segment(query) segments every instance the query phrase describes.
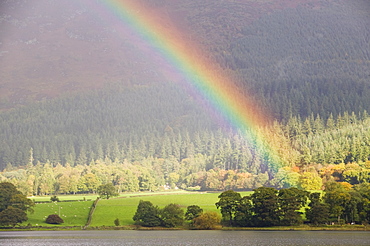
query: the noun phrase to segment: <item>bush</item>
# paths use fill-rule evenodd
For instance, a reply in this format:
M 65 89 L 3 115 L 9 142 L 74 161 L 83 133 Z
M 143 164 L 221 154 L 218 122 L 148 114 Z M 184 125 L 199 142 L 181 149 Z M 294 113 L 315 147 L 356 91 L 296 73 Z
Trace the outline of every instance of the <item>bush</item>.
M 58 197 L 54 195 L 55 196 L 53 196 L 49 199 L 53 202 L 59 202 L 60 201 Z
M 214 212 L 206 212 L 193 219 L 193 228 L 195 229 L 206 230 L 210 230 L 215 229 L 220 225 L 221 219 L 220 215 L 218 213 Z
M 59 224 L 64 223 L 63 219 L 61 218 L 56 214 L 52 214 L 48 216 L 46 220 L 46 223 L 51 224 Z
M 118 218 L 114 220 L 114 222 L 115 226 L 119 226 L 120 224 L 120 222 Z

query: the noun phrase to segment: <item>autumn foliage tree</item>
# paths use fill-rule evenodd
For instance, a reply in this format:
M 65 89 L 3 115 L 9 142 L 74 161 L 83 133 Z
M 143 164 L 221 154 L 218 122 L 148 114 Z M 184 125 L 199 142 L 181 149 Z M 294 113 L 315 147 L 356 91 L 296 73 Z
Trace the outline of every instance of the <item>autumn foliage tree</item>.
M 344 213 L 346 205 L 350 203 L 351 199 L 351 195 L 348 190 L 346 190 L 344 186 L 339 183 L 333 182 L 332 183 L 328 183 L 326 186 L 324 198 L 325 202 L 328 206 L 330 215 L 332 218 L 336 218 L 338 223 L 341 223 L 341 218 Z
M 221 218 L 219 214 L 215 212 L 212 212 L 208 211 L 204 213 L 193 219 L 193 227 L 194 229 L 207 230 L 215 229 L 220 226 Z

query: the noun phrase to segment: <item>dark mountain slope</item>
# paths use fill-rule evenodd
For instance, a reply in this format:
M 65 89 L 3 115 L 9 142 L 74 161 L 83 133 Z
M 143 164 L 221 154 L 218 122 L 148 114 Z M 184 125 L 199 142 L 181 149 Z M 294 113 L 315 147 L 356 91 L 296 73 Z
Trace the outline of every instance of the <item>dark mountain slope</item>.
M 319 113 L 326 118 L 331 112 L 335 115 L 345 111 L 359 112 L 369 108 L 368 92 L 370 63 L 369 54 L 369 40 L 370 11 L 368 2 L 363 0 L 346 1 L 300 0 L 263 1 L 241 0 L 230 1 L 218 0 L 195 1 L 189 0 L 162 0 L 158 1 L 142 0 L 143 4 L 159 17 L 158 21 L 164 30 L 175 28 L 182 31 L 184 42 L 188 39 L 199 44 L 206 49 L 210 59 L 214 61 L 239 78 L 239 86 L 271 111 L 280 119 L 286 119 L 290 114 L 305 116 Z M 51 98 L 73 91 L 85 91 L 90 89 L 99 88 L 118 82 L 126 86 L 137 84 L 148 84 L 168 80 L 168 70 L 159 56 L 153 58 L 148 45 L 138 42 L 113 14 L 94 2 L 88 1 L 58 1 L 44 0 L 34 1 L 12 0 L 0 2 L 0 58 L 2 79 L 0 81 L 0 108 L 9 108 L 43 99 Z
M 370 23 L 370 15 L 362 15 L 352 9 L 347 9 L 345 5 L 322 9 L 318 11 L 305 8 L 298 8 L 276 12 L 260 19 L 242 31 L 244 36 L 230 43 L 230 51 L 218 59 L 239 74 L 242 82 L 253 91 L 257 93 L 257 98 L 265 102 L 280 119 L 285 119 L 291 115 L 298 115 L 306 117 L 313 113 L 326 118 L 332 113 L 336 115 L 345 111 L 361 112 L 370 108 L 370 55 L 370 32 L 368 27 Z

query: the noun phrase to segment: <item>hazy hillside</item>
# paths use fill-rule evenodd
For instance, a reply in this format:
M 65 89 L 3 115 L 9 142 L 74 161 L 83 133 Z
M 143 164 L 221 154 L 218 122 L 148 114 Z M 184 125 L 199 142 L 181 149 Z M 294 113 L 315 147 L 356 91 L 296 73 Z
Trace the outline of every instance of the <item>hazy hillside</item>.
M 143 50 L 138 49 L 135 40 L 130 40 L 127 33 L 120 22 L 112 17 L 103 18 L 102 13 L 87 1 L 76 1 L 72 0 L 62 1 L 42 0 L 38 1 L 16 0 L 1 1 L 0 6 L 0 72 L 2 76 L 0 83 L 0 92 L 1 96 L 0 107 L 5 108 L 13 107 L 19 104 L 26 104 L 36 100 L 51 98 L 66 93 L 77 91 L 84 91 L 94 88 L 101 88 L 108 84 L 118 82 L 126 85 L 140 83 L 145 84 L 163 80 L 161 69 L 157 64 L 158 60 L 149 60 Z
M 366 1 L 260 1 L 205 1 L 201 4 L 190 1 L 184 1 L 182 8 L 192 6 L 195 10 L 190 13 L 187 20 L 194 26 L 194 37 L 201 37 L 201 41 L 211 52 L 212 59 L 221 64 L 223 68 L 231 70 L 239 77 L 239 86 L 268 108 L 278 119 L 285 120 L 291 115 L 299 115 L 303 117 L 319 114 L 324 118 L 328 117 L 331 113 L 337 115 L 346 111 L 352 111 L 359 112 L 370 109 L 370 99 L 368 95 L 370 91 L 370 28 L 370 4 Z
M 359 112 L 369 108 L 369 72 L 370 68 L 369 39 L 370 8 L 368 2 L 363 0 L 348 1 L 298 0 L 263 1 L 241 0 L 230 1 L 216 0 L 197 1 L 187 0 L 141 0 L 152 11 L 163 17 L 160 24 L 165 28 L 176 28 L 183 33 L 183 39 L 188 39 L 201 44 L 207 51 L 211 59 L 239 78 L 239 86 L 275 114 L 275 118 L 286 119 L 291 114 L 305 116 L 319 113 L 325 118 L 331 113 L 336 115 L 345 111 Z M 42 0 L 38 1 L 10 0 L 0 2 L 0 70 L 2 77 L 0 84 L 0 108 L 8 108 L 38 100 L 50 98 L 73 91 L 85 91 L 92 88 L 101 88 L 113 82 L 129 86 L 133 84 L 151 84 L 173 78 L 166 76 L 171 69 L 163 65 L 160 56 L 153 57 L 145 46 L 132 37 L 121 21 L 99 4 L 84 0 L 78 1 L 62 1 Z
M 242 82 L 248 85 L 257 93 L 259 98 L 268 105 L 279 119 L 285 119 L 292 115 L 308 116 L 312 113 L 326 118 L 331 114 L 337 115 L 346 111 L 360 112 L 370 108 L 370 48 L 370 32 L 368 27 L 370 23 L 370 14 L 363 12 L 347 3 L 339 6 L 334 5 L 330 7 L 317 10 L 301 7 L 279 11 L 273 13 L 260 19 L 242 30 L 243 37 L 237 39 L 230 43 L 230 48 L 226 54 L 221 55 L 220 62 L 234 70 L 240 75 Z

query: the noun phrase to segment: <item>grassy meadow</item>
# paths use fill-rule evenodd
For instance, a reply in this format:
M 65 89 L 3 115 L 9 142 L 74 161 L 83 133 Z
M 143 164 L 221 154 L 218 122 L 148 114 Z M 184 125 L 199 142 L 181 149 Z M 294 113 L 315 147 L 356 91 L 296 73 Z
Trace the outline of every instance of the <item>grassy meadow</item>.
M 31 224 L 33 226 L 54 226 L 46 223 L 45 220 L 49 214 L 58 214 L 65 222 L 59 226 L 83 226 L 86 224 L 88 217 L 93 201 L 76 201 L 74 202 L 64 202 L 42 203 L 37 203 L 34 209 L 34 213 L 28 213 L 28 221 L 24 222 L 23 225 Z
M 150 201 L 155 205 L 161 208 L 171 203 L 176 203 L 183 207 L 184 211 L 185 212 L 188 205 L 198 205 L 205 211 L 214 211 L 219 212 L 216 207 L 215 204 L 218 200 L 219 193 L 197 193 L 187 192 L 185 193 L 176 194 L 164 193 L 151 193 L 141 196 L 132 195 L 108 200 L 100 200 L 97 205 L 95 212 L 94 212 L 90 226 L 94 227 L 99 226 L 114 226 L 114 220 L 118 218 L 120 221 L 120 225 L 130 225 L 134 223 L 132 219 L 135 213 L 140 200 Z M 242 196 L 252 193 L 250 192 L 240 192 Z
M 103 226 L 114 226 L 114 220 L 118 218 L 120 221 L 120 225 L 131 225 L 135 222 L 132 219 L 135 213 L 140 200 L 150 201 L 155 205 L 161 208 L 171 203 L 179 204 L 186 211 L 187 206 L 192 205 L 198 205 L 205 211 L 214 211 L 219 212 L 215 205 L 221 192 L 215 193 L 185 192 L 187 191 L 175 191 L 173 192 L 165 192 L 129 193 L 125 193 L 116 198 L 112 198 L 108 200 L 103 199 L 98 202 L 90 226 L 94 227 Z M 24 227 L 29 224 L 33 226 L 84 226 L 87 221 L 90 209 L 97 195 L 60 195 L 58 197 L 61 202 L 50 202 L 50 197 L 30 197 L 37 203 L 32 214 L 28 214 L 28 221 L 23 223 Z M 51 214 L 58 214 L 65 222 L 59 225 L 52 225 L 45 223 L 45 218 Z M 251 192 L 239 192 L 243 196 L 251 194 Z
M 94 194 L 96 195 L 87 194 L 89 195 L 59 195 L 57 196 L 60 201 L 85 201 L 90 200 L 94 201 L 100 195 Z M 50 202 L 50 200 L 51 196 L 39 196 L 35 197 L 27 197 L 30 199 L 34 201 L 35 202 Z

